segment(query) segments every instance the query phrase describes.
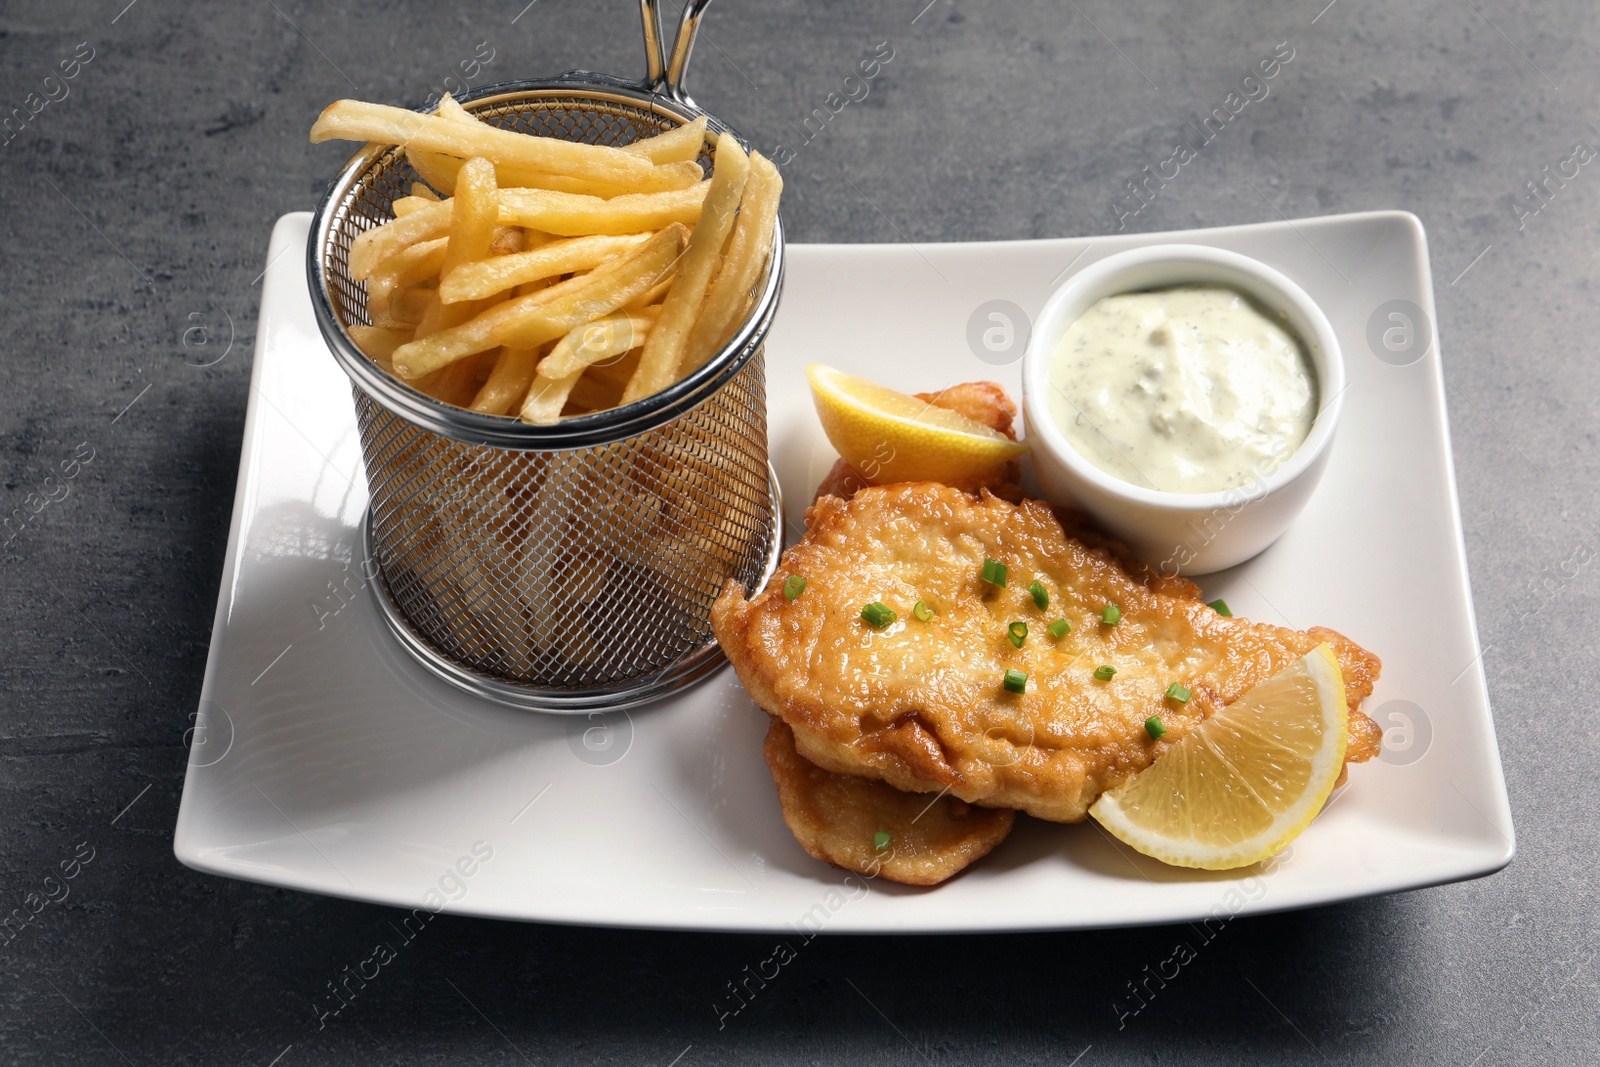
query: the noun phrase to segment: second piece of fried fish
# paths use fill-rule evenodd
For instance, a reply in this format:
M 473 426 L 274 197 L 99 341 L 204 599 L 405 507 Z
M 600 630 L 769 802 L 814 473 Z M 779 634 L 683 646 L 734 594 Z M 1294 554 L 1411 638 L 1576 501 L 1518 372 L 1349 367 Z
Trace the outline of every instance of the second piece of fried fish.
M 1016 816 L 1012 810 L 976 808 L 948 795 L 936 797 L 899 791 L 877 779 L 826 772 L 797 754 L 791 728 L 780 719 L 773 719 L 764 746 L 765 759 L 776 783 L 785 822 L 803 848 L 814 857 L 857 872 L 905 884 L 924 886 L 940 884 L 992 850 L 1008 835 Z

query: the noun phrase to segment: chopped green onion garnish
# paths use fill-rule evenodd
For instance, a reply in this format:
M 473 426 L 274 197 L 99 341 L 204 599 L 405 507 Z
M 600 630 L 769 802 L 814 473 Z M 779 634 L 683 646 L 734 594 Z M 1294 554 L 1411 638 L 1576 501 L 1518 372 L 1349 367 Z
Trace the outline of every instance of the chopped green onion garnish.
M 1071 628 L 1069 622 L 1064 618 L 1060 618 L 1050 623 L 1047 628 L 1052 637 L 1058 640 L 1068 634 Z
M 1021 694 L 1025 693 L 1028 674 L 1012 669 L 1008 669 L 1004 674 L 1003 685 L 1005 690 L 1015 694 Z
M 1117 673 L 1116 668 L 1110 665 L 1099 665 L 1093 673 L 1095 678 L 1102 681 L 1108 681 Z
M 790 575 L 784 582 L 783 590 L 786 601 L 793 601 L 804 591 L 807 585 L 807 579 L 798 575 Z
M 862 609 L 861 618 L 875 629 L 882 629 L 893 623 L 897 618 L 897 614 L 880 602 L 871 602 Z
M 878 830 L 873 837 L 873 846 L 876 851 L 882 851 L 889 848 L 891 841 L 891 835 L 888 831 Z
M 1016 621 L 1009 624 L 1008 629 L 1008 637 L 1014 647 L 1021 648 L 1028 635 L 1028 628 L 1026 622 Z
M 1191 690 L 1173 682 L 1168 688 L 1166 692 L 1166 697 L 1180 704 L 1186 704 L 1189 700 L 1191 696 Z
M 1144 726 L 1149 736 L 1153 740 L 1159 740 L 1167 732 L 1159 717 L 1152 716 L 1145 721 Z
M 1039 581 L 1035 580 L 1031 583 L 1029 591 L 1035 604 L 1041 611 L 1047 609 L 1050 601 L 1049 591 Z
M 1233 614 L 1224 600 L 1220 598 L 1209 603 L 1208 606 L 1224 617 L 1232 617 Z
M 1120 608 L 1114 604 L 1107 604 L 1102 611 L 1101 620 L 1104 625 L 1114 626 L 1119 623 L 1121 616 Z
M 986 558 L 983 564 L 980 576 L 983 581 L 1000 588 L 1005 588 L 1007 581 L 1007 568 L 1005 564 L 990 558 Z
M 926 605 L 925 601 L 919 599 L 914 606 L 913 610 L 913 614 L 916 619 L 921 622 L 925 622 L 931 619 L 934 615 L 934 611 Z

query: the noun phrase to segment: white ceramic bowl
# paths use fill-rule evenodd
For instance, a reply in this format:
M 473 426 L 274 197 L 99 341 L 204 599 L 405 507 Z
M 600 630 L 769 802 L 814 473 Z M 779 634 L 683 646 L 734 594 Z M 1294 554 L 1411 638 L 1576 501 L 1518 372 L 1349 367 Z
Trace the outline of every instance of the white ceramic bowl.
M 1034 325 L 1023 363 L 1023 409 L 1034 469 L 1048 499 L 1081 507 L 1143 558 L 1165 572 L 1195 575 L 1221 570 L 1251 558 L 1275 541 L 1302 510 L 1325 469 L 1345 387 L 1345 371 L 1337 339 L 1325 314 L 1298 285 L 1273 268 L 1237 253 L 1200 245 L 1165 244 L 1114 254 L 1078 270 L 1051 296 Z M 1067 328 L 1098 300 L 1111 295 L 1187 284 L 1220 284 L 1241 290 L 1270 312 L 1280 312 L 1304 345 L 1317 378 L 1319 408 L 1309 435 L 1288 461 L 1239 488 L 1196 494 L 1159 491 L 1124 482 L 1087 461 L 1068 442 L 1050 414 L 1048 374 L 1053 351 Z

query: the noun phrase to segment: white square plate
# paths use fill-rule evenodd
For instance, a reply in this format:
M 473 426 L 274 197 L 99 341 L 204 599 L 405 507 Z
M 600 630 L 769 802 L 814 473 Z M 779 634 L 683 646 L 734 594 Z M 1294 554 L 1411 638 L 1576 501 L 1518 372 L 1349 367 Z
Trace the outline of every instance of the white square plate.
M 1130 853 L 1091 825 L 1061 826 L 1026 820 L 995 853 L 949 884 L 927 891 L 862 880 L 807 857 L 786 830 L 760 750 L 766 722 L 729 671 L 657 705 L 588 719 L 539 716 L 484 703 L 442 684 L 410 660 L 384 627 L 359 571 L 358 527 L 367 499 L 348 386 L 314 326 L 303 266 L 309 215 L 285 216 L 272 232 L 233 521 L 196 732 L 175 835 L 176 856 L 195 869 L 318 893 L 509 919 L 664 928 L 881 932 L 1061 929 L 1179 921 L 1309 906 L 1483 875 L 1510 861 L 1513 834 L 1476 639 L 1455 493 L 1436 333 L 1417 323 L 1425 356 L 1403 367 L 1378 359 L 1367 336 L 1385 303 L 1406 300 L 1434 319 L 1424 233 L 1411 215 L 1378 213 L 1170 234 L 978 244 L 791 246 L 785 302 L 766 349 L 772 453 L 784 490 L 791 533 L 833 455 L 816 424 L 801 368 L 821 360 L 910 391 L 992 377 L 1019 393 L 1019 366 L 980 363 L 966 341 L 970 316 L 985 300 L 1008 299 L 1033 316 L 1064 273 L 1124 248 L 1181 238 L 1254 255 L 1295 278 L 1328 312 L 1347 356 L 1350 382 L 1340 436 L 1319 493 L 1284 539 L 1252 562 L 1204 581 L 1238 613 L 1292 626 L 1330 625 L 1383 657 L 1383 676 L 1367 707 L 1390 732 L 1387 757 L 1352 769 L 1349 785 L 1271 871 L 1212 874 L 1175 870 Z

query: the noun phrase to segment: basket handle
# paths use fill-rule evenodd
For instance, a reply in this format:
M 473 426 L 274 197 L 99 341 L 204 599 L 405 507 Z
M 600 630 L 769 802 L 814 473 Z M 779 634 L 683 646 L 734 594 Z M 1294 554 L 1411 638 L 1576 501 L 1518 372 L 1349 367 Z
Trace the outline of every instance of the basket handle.
M 689 106 L 695 106 L 683 85 L 703 13 L 711 0 L 686 0 L 677 29 L 670 61 L 665 56 L 658 0 L 640 0 L 646 56 L 648 88 Z

